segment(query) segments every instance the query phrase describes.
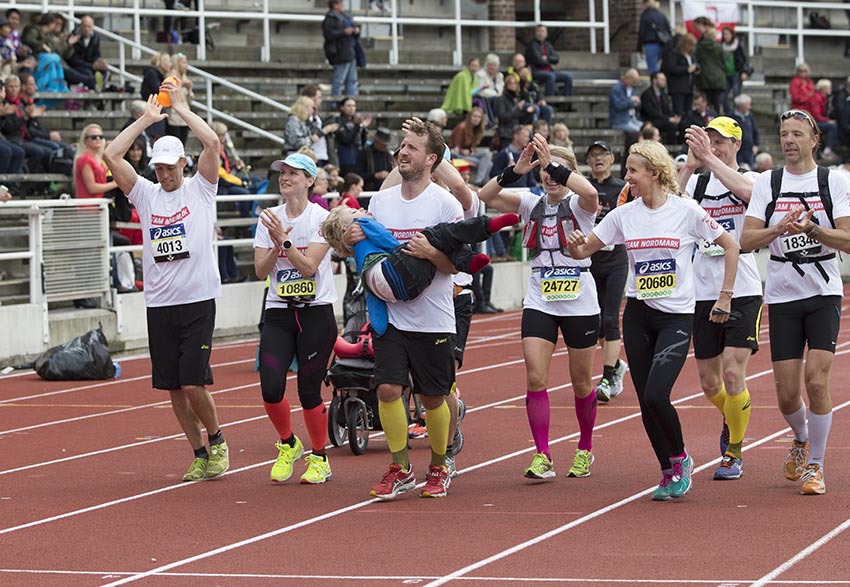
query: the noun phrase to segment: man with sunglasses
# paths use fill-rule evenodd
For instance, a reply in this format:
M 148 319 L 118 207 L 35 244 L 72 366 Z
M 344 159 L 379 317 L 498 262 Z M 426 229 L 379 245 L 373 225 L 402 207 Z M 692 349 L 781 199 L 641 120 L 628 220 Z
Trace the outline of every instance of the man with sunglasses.
M 790 481 L 802 481 L 801 494 L 816 495 L 825 493 L 824 458 L 832 417 L 829 379 L 839 327 L 843 286 L 835 251 L 850 251 L 850 183 L 840 173 L 816 166 L 814 156 L 820 137 L 818 127 L 809 113 L 803 110 L 790 110 L 780 115 L 780 142 L 785 160 L 784 168 L 759 175 L 755 183 L 740 243 L 743 250 L 749 251 L 769 245 L 770 253 L 765 288 L 765 299 L 769 309 L 771 356 L 780 411 L 794 433 L 794 441 L 783 466 L 784 475 Z M 804 373 L 809 404 L 808 411 L 802 399 L 801 379 Z M 803 358 L 806 344 L 808 348 L 803 373 Z
M 724 415 L 720 444 L 721 463 L 714 473 L 715 480 L 732 480 L 740 478 L 743 472 L 742 445 L 750 417 L 750 396 L 746 383 L 746 370 L 750 356 L 758 351 L 758 331 L 762 301 L 761 280 L 753 253 L 739 255 L 737 276 L 732 292 L 722 289 L 724 270 L 725 250 L 717 244 L 700 240 L 694 256 L 693 265 L 696 300 L 693 331 L 694 350 L 702 389 L 706 397 Z M 685 137 L 689 150 L 686 165 L 678 174 L 679 188 L 693 198 L 737 241 L 740 237 L 757 173 L 739 170 L 736 159 L 742 144 L 742 127 L 731 117 L 721 116 L 711 120 L 705 128 L 693 126 L 685 130 Z M 732 297 L 729 320 L 720 324 L 709 320 L 714 306 L 721 295 Z M 695 173 L 701 167 L 702 173 Z

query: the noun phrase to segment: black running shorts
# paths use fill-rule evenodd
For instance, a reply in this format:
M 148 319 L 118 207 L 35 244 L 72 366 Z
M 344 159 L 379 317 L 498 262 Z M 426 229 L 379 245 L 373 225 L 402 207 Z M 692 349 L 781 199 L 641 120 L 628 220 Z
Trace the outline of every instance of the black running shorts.
M 454 333 L 430 333 L 401 331 L 390 324 L 385 334 L 373 340 L 375 363 L 374 375 L 376 384 L 391 384 L 408 386 L 412 378 L 413 391 L 428 396 L 443 396 L 448 395 L 455 381 Z
M 552 315 L 536 310 L 527 308 L 523 310 L 521 326 L 521 335 L 522 339 L 530 337 L 545 339 L 556 345 L 558 338 L 558 331 L 560 330 L 567 347 L 579 349 L 589 348 L 597 345 L 600 322 L 599 314 L 587 316 L 560 316 Z
M 710 321 L 710 313 L 716 302 L 712 301 L 697 301 L 694 316 L 693 336 L 694 354 L 696 359 L 708 359 L 721 355 L 725 347 L 744 348 L 750 348 L 753 354 L 758 351 L 758 332 L 760 324 L 762 301 L 761 296 L 746 296 L 732 300 L 730 318 L 724 323 L 715 323 Z
M 216 309 L 215 299 L 198 302 L 169 306 L 147 308 L 147 318 L 149 345 L 152 367 L 152 384 L 154 388 L 165 390 L 178 390 L 185 386 L 197 386 L 212 385 L 213 379 L 209 362 L 211 351 Z
M 841 309 L 841 296 L 815 296 L 806 299 L 776 304 L 769 304 L 769 317 L 771 352 L 772 362 L 803 358 L 806 342 L 809 349 L 825 350 L 834 353 L 840 325 Z

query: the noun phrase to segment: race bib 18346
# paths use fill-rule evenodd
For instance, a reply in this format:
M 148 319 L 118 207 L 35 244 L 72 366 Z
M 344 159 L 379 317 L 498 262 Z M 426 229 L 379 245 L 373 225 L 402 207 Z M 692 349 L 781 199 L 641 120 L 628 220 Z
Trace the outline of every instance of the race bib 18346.
M 670 296 L 675 292 L 676 284 L 676 259 L 668 258 L 636 262 L 634 271 L 636 281 L 637 299 L 652 299 Z
M 703 254 L 709 256 L 720 256 L 725 255 L 725 249 L 719 245 L 713 242 L 708 242 L 701 238 L 698 242 L 698 250 Z M 716 219 L 716 222 L 734 237 L 735 226 L 734 219 L 730 218 L 722 218 L 720 219 Z
M 190 253 L 188 249 L 186 229 L 184 223 L 173 224 L 173 225 L 154 227 L 149 229 L 150 233 L 150 245 L 153 258 L 156 263 L 173 261 L 190 257 Z
M 580 294 L 580 267 L 549 267 L 541 269 L 540 273 L 541 277 L 541 293 L 542 297 L 545 302 L 576 300 Z

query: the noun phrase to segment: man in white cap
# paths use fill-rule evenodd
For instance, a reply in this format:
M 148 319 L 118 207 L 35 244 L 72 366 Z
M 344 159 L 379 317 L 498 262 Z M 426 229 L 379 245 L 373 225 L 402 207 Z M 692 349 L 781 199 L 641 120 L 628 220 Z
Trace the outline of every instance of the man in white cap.
M 194 460 L 183 477 L 183 481 L 198 481 L 222 475 L 229 467 L 228 448 L 222 435 L 214 402 L 206 386 L 213 383 L 209 362 L 215 318 L 215 299 L 220 295 L 221 285 L 213 243 L 220 146 L 218 136 L 203 120 L 191 111 L 183 99 L 178 82 L 168 80 L 160 87 L 169 94 L 173 111 L 185 120 L 204 147 L 197 161 L 197 174 L 185 179 L 183 173 L 187 160 L 181 140 L 170 136 L 162 137 L 154 144 L 150 161 L 159 183 L 155 184 L 140 176 L 123 157 L 138 136 L 150 125 L 166 118 L 154 94 L 148 100 L 140 117 L 120 133 L 104 152 L 104 157 L 118 186 L 137 209 L 143 232 L 143 262 L 153 388 L 169 390 L 173 410 L 194 451 Z M 202 435 L 201 424 L 206 429 L 210 447 L 208 451 Z

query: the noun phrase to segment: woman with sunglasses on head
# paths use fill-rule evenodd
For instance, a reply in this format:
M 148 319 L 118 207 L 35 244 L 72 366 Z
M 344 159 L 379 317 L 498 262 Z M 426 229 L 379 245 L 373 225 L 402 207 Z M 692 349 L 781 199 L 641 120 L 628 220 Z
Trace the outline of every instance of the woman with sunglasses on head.
M 784 167 L 759 175 L 754 185 L 740 244 L 745 252 L 768 246 L 770 253 L 764 297 L 769 309 L 770 343 L 779 409 L 794 433 L 794 441 L 783 466 L 784 476 L 791 481 L 802 481 L 801 493 L 807 495 L 825 494 L 824 457 L 832 420 L 832 405 L 829 389 L 829 379 L 839 331 L 843 289 L 836 251 L 850 252 L 850 185 L 841 173 L 817 166 L 814 157 L 820 138 L 818 126 L 810 114 L 803 110 L 790 110 L 780 115 L 780 141 L 785 161 Z M 808 412 L 802 397 L 802 376 L 809 401 Z
M 632 380 L 638 396 L 644 426 L 662 471 L 662 480 L 651 496 L 656 502 L 681 497 L 690 489 L 693 461 L 685 449 L 680 420 L 670 398 L 673 386 L 685 362 L 691 340 L 695 302 L 692 256 L 694 243 L 700 239 L 716 243 L 725 250 L 724 272 L 720 296 L 711 313 L 710 321 L 725 322 L 730 315 L 731 295 L 737 271 L 738 243 L 701 208 L 688 199 L 679 198 L 674 162 L 663 145 L 652 141 L 632 145 L 626 165 L 626 180 L 635 199 L 610 211 L 588 236 L 577 230 L 569 236 L 569 252 L 574 259 L 585 259 L 606 245 L 624 244 L 629 258 L 630 269 L 626 306 L 623 316 L 623 339 Z

